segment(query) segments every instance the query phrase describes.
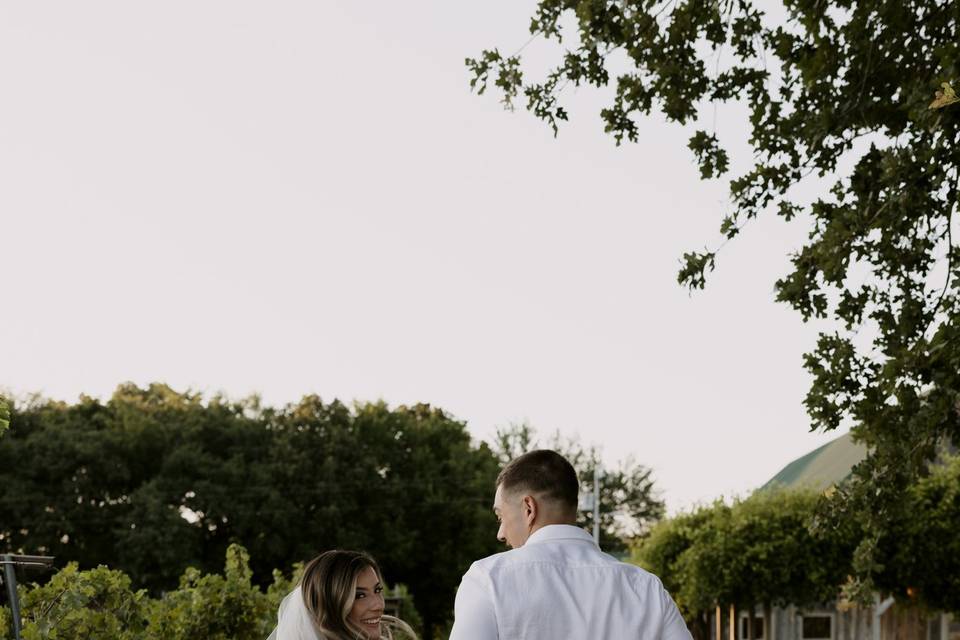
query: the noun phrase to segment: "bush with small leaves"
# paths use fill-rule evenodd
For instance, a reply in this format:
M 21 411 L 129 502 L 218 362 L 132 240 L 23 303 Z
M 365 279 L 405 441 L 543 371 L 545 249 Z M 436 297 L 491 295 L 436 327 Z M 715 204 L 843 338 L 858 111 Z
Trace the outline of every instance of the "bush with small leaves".
M 24 640 L 261 640 L 269 635 L 276 624 L 276 615 L 280 602 L 297 584 L 304 569 L 301 563 L 295 564 L 290 577 L 280 571 L 273 571 L 273 583 L 264 591 L 253 584 L 248 552 L 241 545 L 233 544 L 227 550 L 224 574 L 204 574 L 192 567 L 182 574 L 179 588 L 156 599 L 149 598 L 145 590 L 132 591 L 130 578 L 123 572 L 102 567 L 81 572 L 75 563 L 71 563 L 57 573 L 44 585 L 20 585 L 20 592 Z M 399 583 L 391 593 L 401 596 L 400 617 L 419 630 L 422 622 L 406 586 Z M 0 606 L 0 640 L 11 638 L 12 618 L 10 608 Z
M 131 590 L 130 578 L 123 573 L 103 566 L 91 570 L 79 571 L 76 563 L 71 563 L 55 574 L 47 584 L 40 586 L 34 585 L 23 590 L 22 600 L 23 640 L 74 640 L 79 638 L 129 640 L 140 640 L 143 636 L 147 600 L 145 592 Z M 10 622 L 8 610 L 4 616 L 4 633 L 9 633 Z
M 199 570 L 190 567 L 181 578 L 179 590 L 168 593 L 152 605 L 145 640 L 194 640 L 200 638 L 207 640 L 263 640 L 263 630 L 272 613 L 267 596 L 251 582 L 252 574 L 249 565 L 249 555 L 243 547 L 235 544 L 228 548 L 224 575 L 202 575 Z

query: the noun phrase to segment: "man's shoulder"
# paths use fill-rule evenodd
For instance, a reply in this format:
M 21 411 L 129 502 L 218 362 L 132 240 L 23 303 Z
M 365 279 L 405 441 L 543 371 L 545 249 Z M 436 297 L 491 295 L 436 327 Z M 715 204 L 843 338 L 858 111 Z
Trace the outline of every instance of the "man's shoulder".
M 635 564 L 622 561 L 606 553 L 599 552 L 605 559 L 607 566 L 627 576 L 632 584 L 636 587 L 643 589 L 660 587 L 662 583 L 658 577 L 652 573 Z
M 658 590 L 663 590 L 662 582 L 659 577 L 639 566 L 621 561 L 616 562 L 623 567 L 623 570 L 629 572 L 635 588 L 645 591 L 649 589 Z
M 469 568 L 468 573 L 472 573 L 485 575 L 489 575 L 499 567 L 511 564 L 519 559 L 517 553 L 523 549 L 522 548 L 507 550 L 473 562 Z
M 507 571 L 530 564 L 562 564 L 603 566 L 626 575 L 635 587 L 642 590 L 661 587 L 661 581 L 657 576 L 636 565 L 620 561 L 608 554 L 595 549 L 585 555 L 579 554 L 574 558 L 560 552 L 560 547 L 548 544 L 528 545 L 498 553 L 476 561 L 471 566 L 468 572 L 489 578 L 502 571 Z

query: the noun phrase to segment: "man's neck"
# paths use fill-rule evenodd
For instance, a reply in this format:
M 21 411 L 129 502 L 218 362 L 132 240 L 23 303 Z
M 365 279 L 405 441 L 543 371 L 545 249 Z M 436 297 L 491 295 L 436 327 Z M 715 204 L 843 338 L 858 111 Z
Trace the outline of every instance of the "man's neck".
M 532 535 L 539 530 L 547 526 L 556 525 L 566 525 L 575 526 L 576 522 L 573 520 L 555 518 L 557 519 L 548 519 L 543 522 L 537 522 L 533 524 L 528 535 Z

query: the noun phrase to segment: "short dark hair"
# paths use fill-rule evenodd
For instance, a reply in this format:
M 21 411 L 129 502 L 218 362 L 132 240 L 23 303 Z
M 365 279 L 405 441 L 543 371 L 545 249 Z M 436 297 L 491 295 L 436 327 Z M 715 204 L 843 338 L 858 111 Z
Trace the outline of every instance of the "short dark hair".
M 510 461 L 498 475 L 496 485 L 507 491 L 526 490 L 556 501 L 575 513 L 578 505 L 579 481 L 575 470 L 568 460 L 553 450 L 535 450 L 524 454 Z

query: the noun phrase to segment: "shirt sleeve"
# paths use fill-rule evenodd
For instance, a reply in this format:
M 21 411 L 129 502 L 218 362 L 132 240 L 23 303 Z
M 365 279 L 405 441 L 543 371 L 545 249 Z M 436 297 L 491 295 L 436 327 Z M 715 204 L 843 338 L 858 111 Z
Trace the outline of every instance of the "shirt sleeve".
M 684 620 L 671 596 L 661 584 L 659 588 L 662 604 L 662 622 L 660 640 L 692 640 L 692 636 Z
M 455 601 L 455 621 L 448 640 L 498 640 L 499 636 L 495 612 L 491 594 L 482 581 L 482 576 L 472 567 L 464 576 L 458 589 Z

